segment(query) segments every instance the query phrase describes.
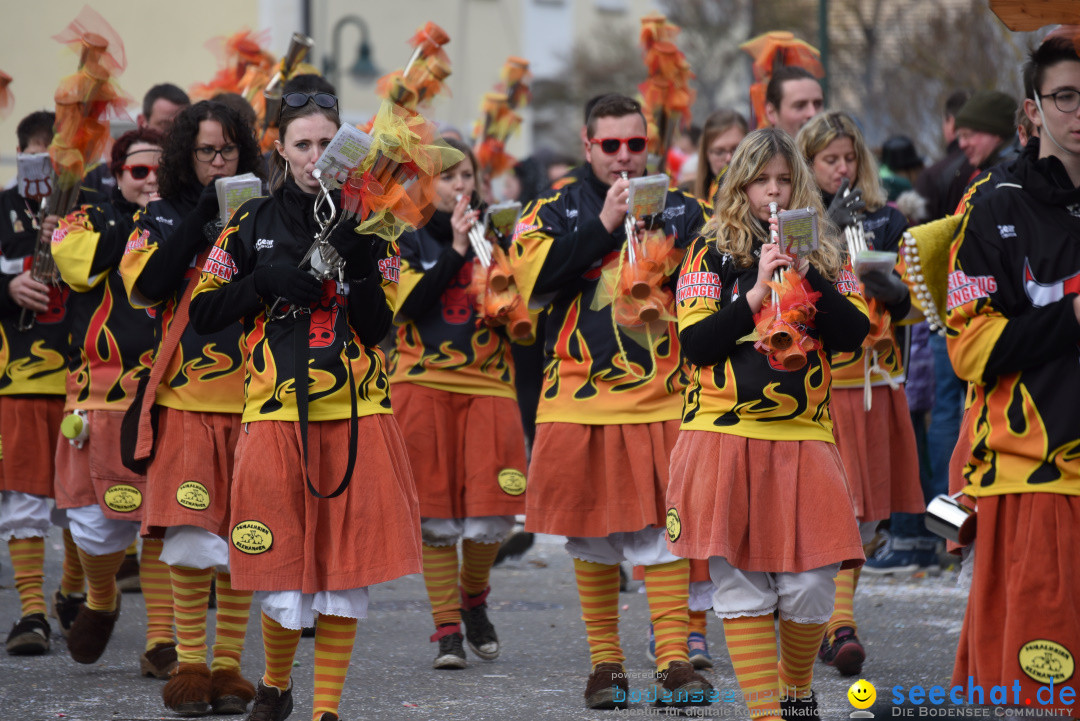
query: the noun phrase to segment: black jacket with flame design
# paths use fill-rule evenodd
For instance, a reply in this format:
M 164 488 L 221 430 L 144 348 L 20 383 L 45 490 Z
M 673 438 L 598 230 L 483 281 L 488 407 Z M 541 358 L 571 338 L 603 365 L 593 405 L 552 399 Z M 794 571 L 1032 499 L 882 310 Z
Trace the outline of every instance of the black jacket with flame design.
M 517 287 L 532 308 L 547 307 L 545 361 L 537 422 L 566 422 L 593 425 L 658 422 L 679 419 L 682 391 L 687 381 L 674 324 L 670 321 L 667 332 L 652 338 L 652 354 L 620 330 L 617 339 L 610 304 L 596 311 L 592 307 L 604 265 L 615 262 L 626 238 L 622 227 L 610 234 L 599 220 L 608 187 L 586 167 L 557 181 L 549 192 L 526 207 L 512 245 L 511 255 Z M 663 216 L 664 233 L 675 238 L 675 246 L 685 250 L 704 224 L 705 205 L 682 191 L 668 191 Z
M 180 344 L 165 373 L 164 379 L 157 391 L 156 403 L 170 408 L 202 412 L 239 413 L 243 410 L 242 326 L 237 322 L 218 332 L 206 335 L 200 334 L 189 324 L 181 336 Z M 163 244 L 168 243 L 181 221 L 195 206 L 198 196 L 197 192 L 179 198 L 154 200 L 136 214 L 134 228 L 120 263 L 120 270 L 130 303 L 138 308 L 155 306 L 158 319 L 156 337 L 158 346 L 174 322 L 179 303 L 189 284 L 197 279 L 196 257 L 192 257 L 182 281 L 174 293 L 161 303 L 153 303 L 138 292 L 136 284 L 150 257 Z
M 974 414 L 970 457 L 962 473 L 969 483 L 964 492 L 977 496 L 1024 492 L 1080 493 L 1080 327 L 1072 304 L 1080 291 L 1080 189 L 1074 188 L 1062 164 L 1054 157 L 1039 159 L 1031 147 L 1022 154 L 1009 181 L 979 194 L 967 211 L 953 243 L 946 318 L 949 353 L 958 376 L 973 383 L 976 397 L 969 411 Z
M 400 278 L 397 294 L 397 326 L 394 350 L 391 355 L 391 383 L 409 382 L 451 392 L 516 398 L 509 341 L 503 332 L 480 323 L 473 299 L 468 293 L 475 266 L 472 248 L 464 258 L 451 247 L 452 237 L 448 214 L 437 211 L 426 226 L 414 232 L 404 234 L 399 241 L 401 259 Z
M 270 264 L 298 266 L 320 230 L 314 220 L 314 196 L 302 193 L 290 180 L 271 197 L 247 201 L 234 214 L 203 265 L 192 301 L 192 319 L 198 325 L 221 325 L 242 317 L 243 326 L 244 398 L 243 421 L 275 420 L 296 422 L 299 418 L 294 389 L 296 321 L 291 313 L 282 319 L 268 319 L 267 309 L 275 300 L 262 298 L 255 289 L 255 271 Z M 314 421 L 347 419 L 351 416 L 350 367 L 359 416 L 391 413 L 388 382 L 383 353 L 377 344 L 389 329 L 392 311 L 382 284 L 396 281 L 397 263 L 379 263 L 380 270 L 363 279 L 325 280 L 322 299 L 311 307 L 307 346 L 309 393 L 308 419 Z M 375 243 L 375 247 L 389 253 L 396 252 L 396 244 Z M 356 242 L 371 242 L 358 236 Z
M 73 291 L 69 299 L 71 343 L 68 362 L 68 408 L 123 410 L 130 404 L 137 385 L 139 372 L 151 363 L 156 344 L 154 334 L 157 323 L 153 309 L 135 308 L 129 303 L 118 268 L 128 240 L 135 227 L 134 215 L 139 209 L 114 189 L 112 203 L 85 206 L 62 219 L 53 238 L 52 254 L 63 279 Z
M 49 311 L 36 314 L 30 330 L 18 330 L 22 309 L 9 297 L 8 288 L 12 279 L 30 268 L 35 250 L 38 231 L 36 216 L 38 205 L 21 197 L 15 187 L 0 193 L 0 210 L 4 217 L 0 219 L 0 276 L 0 292 L 4 296 L 0 306 L 0 395 L 18 395 L 31 394 L 64 395 L 70 318 L 66 307 L 70 289 L 62 283 L 50 287 Z

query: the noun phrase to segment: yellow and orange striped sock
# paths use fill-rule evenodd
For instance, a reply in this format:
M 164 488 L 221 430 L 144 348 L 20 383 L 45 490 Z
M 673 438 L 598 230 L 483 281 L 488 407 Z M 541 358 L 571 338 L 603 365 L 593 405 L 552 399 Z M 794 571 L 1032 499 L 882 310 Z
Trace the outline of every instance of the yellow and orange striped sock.
M 423 572 L 424 580 L 432 610 L 433 619 L 436 629 L 445 624 L 460 623 L 461 617 L 460 612 L 461 608 L 458 589 L 458 558 L 456 545 L 438 546 L 422 544 Z
M 835 578 L 835 585 L 836 589 L 833 613 L 826 626 L 826 632 L 831 641 L 837 629 L 844 627 L 850 627 L 857 630 L 856 622 L 854 618 L 853 599 L 857 577 L 857 569 L 845 569 L 838 572 Z
M 460 576 L 461 588 L 465 594 L 473 596 L 480 594 L 488 588 L 490 581 L 490 572 L 500 546 L 499 542 L 491 543 L 482 543 L 466 539 L 462 543 L 462 558 Z
M 70 530 L 65 528 L 63 532 L 64 553 L 63 557 L 62 574 L 60 585 L 60 591 L 64 596 L 85 593 L 85 574 L 79 559 L 78 550 Z
M 272 686 L 282 690 L 288 689 L 295 655 L 301 636 L 301 630 L 286 629 L 266 614 L 262 612 L 261 617 L 264 653 L 265 659 L 265 672 L 262 678 L 262 683 L 267 686 Z
M 116 573 L 124 559 L 125 551 L 120 551 L 98 556 L 92 555 L 80 548 L 78 552 L 80 561 L 86 576 L 88 587 L 86 607 L 93 611 L 110 612 L 116 609 L 117 599 L 117 588 L 115 580 Z
M 688 613 L 688 635 L 691 633 L 698 633 L 703 636 L 707 636 L 707 611 L 696 611 L 690 610 Z
M 159 559 L 163 544 L 162 539 L 144 539 L 139 568 L 140 584 L 145 603 L 147 619 L 146 642 L 147 652 L 159 643 L 170 643 L 174 642 L 173 623 L 173 601 L 170 568 Z
M 318 721 L 324 713 L 337 713 L 355 639 L 357 623 L 356 619 L 320 614 L 316 622 L 315 651 L 313 721 Z
M 21 538 L 23 539 L 12 538 L 7 542 L 13 570 L 15 586 L 19 596 L 22 616 L 38 613 L 47 614 L 47 609 L 43 593 L 45 541 L 43 537 Z
M 241 655 L 243 651 L 253 592 L 236 590 L 231 585 L 231 573 L 218 571 L 216 579 L 216 594 L 217 604 L 215 638 L 212 653 L 211 671 L 230 669 L 239 671 Z
M 198 569 L 180 566 L 170 566 L 177 644 L 177 654 L 179 663 L 206 664 L 206 626 L 208 602 L 213 569 Z
M 618 629 L 619 613 L 618 600 L 620 580 L 618 564 L 608 565 L 575 559 L 574 563 L 576 579 L 590 653 L 590 661 L 593 667 L 602 662 L 623 663 L 625 659 L 620 643 Z
M 772 613 L 759 616 L 722 619 L 728 651 L 736 677 L 752 718 L 759 719 L 780 719 L 777 665 L 777 640 Z
M 672 562 L 644 567 L 645 586 L 655 638 L 656 667 L 658 671 L 665 671 L 672 661 L 688 661 L 687 637 L 688 633 L 688 602 L 689 560 L 679 559 Z
M 781 696 L 787 698 L 803 698 L 809 694 L 813 678 L 813 668 L 825 629 L 826 623 L 811 624 L 799 623 L 781 618 L 779 622 L 779 637 L 780 653 L 778 671 Z

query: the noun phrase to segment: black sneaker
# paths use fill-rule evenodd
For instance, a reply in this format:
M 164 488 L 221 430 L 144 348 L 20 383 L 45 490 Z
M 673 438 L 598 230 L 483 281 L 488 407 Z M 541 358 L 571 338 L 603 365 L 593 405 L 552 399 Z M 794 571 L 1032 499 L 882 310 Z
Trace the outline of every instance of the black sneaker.
M 255 696 L 251 710 L 246 721 L 284 721 L 291 713 L 293 709 L 292 686 L 291 678 L 287 689 L 281 690 L 271 686 L 265 686 L 261 679 L 257 684 Z
M 826 634 L 819 656 L 828 665 L 835 667 L 842 676 L 854 676 L 860 673 L 866 656 L 864 647 L 857 637 L 854 628 L 844 626 L 837 629 L 830 645 Z
M 463 638 L 458 624 L 451 624 L 440 627 L 432 636 L 430 640 L 439 644 L 437 655 L 432 664 L 433 669 L 464 669 L 467 665 L 463 644 Z
M 43 613 L 34 613 L 22 617 L 13 627 L 7 638 L 6 647 L 8 655 L 39 655 L 47 653 L 50 649 L 50 639 L 51 629 Z
M 467 642 L 474 654 L 485 660 L 492 660 L 498 657 L 500 649 L 498 639 L 494 628 L 487 616 L 486 599 L 490 591 L 490 586 L 481 593 L 475 596 L 469 596 L 463 593 L 461 615 L 465 625 Z
M 62 636 L 67 639 L 71 627 L 80 609 L 87 599 L 84 593 L 73 593 L 65 596 L 58 588 L 53 597 L 53 616 L 57 618 Z
M 123 592 L 141 592 L 141 584 L 139 572 L 139 560 L 137 554 L 127 554 L 117 572 L 115 577 L 118 591 Z
M 781 717 L 786 721 L 820 721 L 820 717 L 818 711 L 818 706 L 815 694 L 811 691 L 810 695 L 799 699 L 793 698 L 789 698 L 781 699 L 780 703 L 781 707 Z

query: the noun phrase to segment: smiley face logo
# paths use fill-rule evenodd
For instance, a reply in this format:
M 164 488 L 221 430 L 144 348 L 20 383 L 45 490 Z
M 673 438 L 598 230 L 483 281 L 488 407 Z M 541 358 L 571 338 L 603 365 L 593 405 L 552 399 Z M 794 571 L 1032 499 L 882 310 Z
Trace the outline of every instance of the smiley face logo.
M 866 709 L 873 705 L 876 700 L 876 689 L 872 684 L 863 679 L 860 679 L 849 688 L 847 696 L 852 706 L 857 709 Z

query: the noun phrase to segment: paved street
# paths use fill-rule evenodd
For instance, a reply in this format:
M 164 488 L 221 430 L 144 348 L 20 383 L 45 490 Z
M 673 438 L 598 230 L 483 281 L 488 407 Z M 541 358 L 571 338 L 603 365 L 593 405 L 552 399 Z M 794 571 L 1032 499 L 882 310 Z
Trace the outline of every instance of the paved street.
M 558 721 L 609 720 L 646 716 L 647 707 L 639 704 L 627 712 L 593 712 L 583 708 L 582 693 L 588 671 L 588 655 L 570 561 L 557 538 L 542 538 L 522 559 L 503 564 L 493 570 L 492 619 L 502 640 L 502 656 L 492 663 L 471 658 L 465 671 L 435 671 L 430 668 L 435 646 L 427 641 L 432 626 L 421 576 L 411 576 L 373 589 L 371 612 L 359 631 L 341 708 L 342 721 L 387 719 L 455 721 L 525 719 Z M 144 617 L 141 594 L 125 594 L 122 617 L 109 648 L 97 665 L 83 666 L 72 662 L 53 621 L 53 651 L 44 657 L 9 657 L 0 650 L 0 721 L 70 720 L 75 721 L 119 721 L 174 718 L 160 702 L 161 681 L 138 677 L 138 658 L 143 650 Z M 966 596 L 956 585 L 956 571 L 946 571 L 939 576 L 899 580 L 863 578 L 856 596 L 856 612 L 868 656 L 863 676 L 877 686 L 879 700 L 893 685 L 948 684 Z M 648 616 L 646 598 L 636 592 L 637 583 L 621 597 L 624 613 L 621 629 L 632 689 L 646 689 L 650 667 L 644 655 Z M 841 679 L 832 668 L 817 664 L 815 685 L 824 719 L 847 718 L 852 709 L 845 694 L 853 679 Z M 290 718 L 299 721 L 310 719 L 314 639 L 301 639 L 294 676 L 296 708 Z M 721 690 L 737 688 L 724 648 L 720 621 L 712 617 L 709 624 L 709 643 L 718 666 L 706 676 Z M 7 553 L 0 555 L 0 618 L 6 630 L 19 613 Z M 253 609 L 242 669 L 253 682 L 263 669 L 257 609 Z M 61 541 L 58 531 L 47 542 L 46 590 L 51 594 L 60 576 Z M 706 712 L 720 718 L 743 718 L 743 705 L 719 703 Z

